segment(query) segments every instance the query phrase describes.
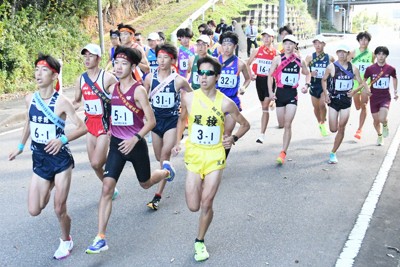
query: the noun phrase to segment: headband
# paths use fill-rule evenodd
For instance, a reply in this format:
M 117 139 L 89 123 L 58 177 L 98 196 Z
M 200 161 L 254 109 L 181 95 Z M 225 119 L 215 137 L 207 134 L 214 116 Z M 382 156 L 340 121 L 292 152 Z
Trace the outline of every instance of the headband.
M 58 72 L 48 64 L 48 62 L 44 60 L 41 60 L 37 62 L 36 66 L 44 66 L 51 70 L 53 73 L 58 73 L 56 74 L 60 73 Z
M 231 43 L 236 44 L 232 38 L 224 38 L 222 41 L 222 43 L 227 42 Z
M 118 53 L 115 58 L 118 59 L 116 58 L 121 58 L 126 60 L 132 64 L 130 65 L 137 65 L 129 58 L 128 57 L 125 53 Z
M 124 28 L 120 28 L 119 31 L 120 32 L 128 32 L 134 35 L 136 33 L 134 31 L 128 28 L 122 27 Z
M 59 74 L 59 72 L 58 72 L 48 64 L 48 62 L 44 60 L 41 60 L 37 62 L 36 66 L 42 66 L 46 67 L 52 71 L 54 73 L 55 73 Z M 58 78 L 57 77 L 56 87 L 55 85 L 55 90 L 58 92 L 60 89 L 60 83 Z
M 168 51 L 163 50 L 159 50 L 158 53 L 159 54 L 164 54 L 168 55 L 171 59 L 174 59 L 174 56 L 170 53 L 166 52 Z

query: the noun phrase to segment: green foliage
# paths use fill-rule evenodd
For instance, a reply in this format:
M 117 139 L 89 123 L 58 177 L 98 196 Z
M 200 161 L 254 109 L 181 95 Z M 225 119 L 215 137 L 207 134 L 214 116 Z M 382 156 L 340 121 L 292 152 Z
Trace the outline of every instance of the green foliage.
M 10 93 L 20 90 L 32 90 L 32 75 L 34 67 L 33 64 L 39 52 L 51 55 L 62 60 L 65 68 L 63 72 L 63 84 L 71 84 L 82 70 L 81 58 L 79 56 L 79 51 L 83 44 L 89 42 L 90 38 L 80 30 L 80 20 L 79 16 L 72 12 L 74 1 L 65 1 L 63 5 L 65 12 L 60 13 L 58 9 L 52 7 L 56 1 L 54 0 L 49 2 L 41 11 L 30 5 L 24 7 L 12 14 L 10 4 L 6 3 L 0 6 L 0 16 L 2 20 L 0 23 L 0 83 L 0 93 Z M 20 85 L 25 88 L 19 88 Z

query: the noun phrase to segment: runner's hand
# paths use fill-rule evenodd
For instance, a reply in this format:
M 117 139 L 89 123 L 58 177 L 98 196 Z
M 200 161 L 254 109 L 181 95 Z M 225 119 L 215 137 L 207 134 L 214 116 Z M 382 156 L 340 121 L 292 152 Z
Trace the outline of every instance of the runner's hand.
M 173 156 L 177 156 L 181 150 L 181 148 L 179 144 L 175 146 L 171 149 L 171 152 Z
M 232 145 L 233 143 L 234 145 L 233 137 L 231 136 L 223 135 L 223 139 L 222 144 L 223 145 L 225 149 L 230 149 Z
M 11 161 L 15 159 L 16 157 L 17 156 L 23 152 L 22 150 L 16 149 L 16 150 L 9 154 L 9 161 Z
M 347 92 L 347 96 L 349 97 L 353 97 L 356 91 L 354 90 L 350 90 Z
M 251 79 L 252 81 L 256 80 L 257 76 L 256 74 L 252 73 Z
M 325 96 L 325 103 L 328 104 L 332 101 L 331 100 L 328 92 L 327 94 L 323 93 Z
M 240 87 L 239 93 L 242 95 L 245 93 L 246 89 L 242 86 L 243 87 Z
M 308 93 L 308 88 L 305 86 L 304 85 L 301 89 L 301 92 L 304 94 Z
M 124 154 L 124 155 L 128 155 L 132 150 L 138 141 L 138 138 L 135 136 L 127 140 L 125 140 L 118 144 L 119 148 L 118 148 L 120 152 Z
M 48 142 L 49 143 L 45 146 L 44 150 L 45 152 L 51 155 L 57 155 L 60 150 L 63 144 L 61 140 L 59 139 L 53 139 Z
M 276 99 L 276 97 L 274 93 L 273 93 L 269 95 L 269 99 L 272 101 L 275 101 Z

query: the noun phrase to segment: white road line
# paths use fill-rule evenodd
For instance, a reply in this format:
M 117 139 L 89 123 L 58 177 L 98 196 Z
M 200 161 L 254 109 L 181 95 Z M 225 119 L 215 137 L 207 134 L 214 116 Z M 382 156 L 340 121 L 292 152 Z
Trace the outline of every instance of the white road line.
M 363 205 L 356 222 L 348 238 L 336 263 L 335 267 L 348 267 L 353 266 L 355 258 L 357 257 L 374 212 L 390 170 L 396 155 L 400 142 L 400 126 L 399 126 L 389 148 L 379 171 L 377 175 L 370 191 Z
M 1 133 L 0 132 L 0 136 L 6 135 L 12 133 L 20 131 L 24 130 L 23 129 L 23 127 L 19 128 L 8 131 Z

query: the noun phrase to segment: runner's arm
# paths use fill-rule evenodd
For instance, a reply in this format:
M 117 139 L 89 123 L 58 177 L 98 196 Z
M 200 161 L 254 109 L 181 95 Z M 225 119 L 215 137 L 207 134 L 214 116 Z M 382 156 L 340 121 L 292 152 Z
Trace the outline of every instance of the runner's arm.
M 75 109 L 75 110 L 79 109 L 81 105 L 82 95 L 80 80 L 81 82 L 81 77 L 80 75 L 75 84 L 74 94 L 74 98 L 73 105 Z
M 251 78 L 249 69 L 245 63 L 240 59 L 239 60 L 239 67 L 245 79 L 243 84 L 240 88 L 240 93 L 242 96 L 245 92 L 251 81 Z
M 104 82 L 105 91 L 108 93 L 112 93 L 114 88 L 114 86 L 118 81 L 116 77 L 112 74 L 108 72 L 105 72 L 105 84 Z
M 325 96 L 325 101 L 326 103 L 330 103 L 329 93 L 327 90 L 327 81 L 329 77 L 334 75 L 334 67 L 333 63 L 330 63 L 326 69 L 325 73 L 321 80 L 321 85 L 323 92 L 323 93 Z
M 189 99 L 193 96 L 193 93 L 186 93 L 181 96 L 181 113 L 180 113 L 177 125 L 177 131 L 175 144 L 171 151 L 172 155 L 175 156 L 181 151 L 180 143 L 182 138 L 182 136 L 185 130 L 185 127 L 188 115 L 188 103 Z
M 23 152 L 23 148 L 25 145 L 30 135 L 29 114 L 28 115 L 29 110 L 29 106 L 32 98 L 32 94 L 30 94 L 25 97 L 25 102 L 27 109 L 26 117 L 22 134 L 21 140 L 18 146 L 18 148 L 9 154 L 9 159 L 10 161 L 15 159 L 17 155 L 21 154 Z
M 231 145 L 235 143 L 233 135 L 234 135 L 239 138 L 243 137 L 246 132 L 250 129 L 250 125 L 249 123 L 239 110 L 236 105 L 232 100 L 225 96 L 224 97 L 222 104 L 222 111 L 225 113 L 229 113 L 234 120 L 239 124 L 239 127 L 235 134 L 234 134 L 230 136 L 224 136 L 223 141 L 223 146 L 227 148 L 231 147 Z
M 394 99 L 397 100 L 398 98 L 398 89 L 397 85 L 398 87 L 398 82 L 397 77 L 392 77 L 393 82 L 394 94 Z
M 275 56 L 271 64 L 270 71 L 268 77 L 268 87 L 269 95 L 270 99 L 274 100 L 275 99 L 275 95 L 273 92 L 273 85 L 274 77 L 273 75 L 278 66 L 278 65 L 280 62 L 280 56 Z

